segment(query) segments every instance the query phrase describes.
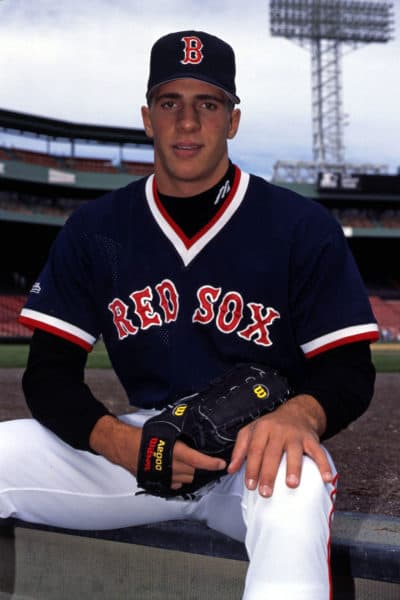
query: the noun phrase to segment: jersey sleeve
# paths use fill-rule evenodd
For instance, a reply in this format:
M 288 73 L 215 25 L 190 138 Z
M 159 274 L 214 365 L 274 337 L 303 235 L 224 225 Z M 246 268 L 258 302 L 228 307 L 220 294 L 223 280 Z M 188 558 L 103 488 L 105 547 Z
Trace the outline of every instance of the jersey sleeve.
M 291 277 L 290 300 L 293 318 L 293 324 L 298 344 L 306 357 L 309 358 L 327 350 L 346 344 L 363 340 L 376 341 L 379 337 L 378 325 L 372 311 L 363 281 L 340 224 L 322 207 L 318 207 L 314 214 L 303 220 L 297 230 L 291 252 Z
M 62 228 L 51 248 L 48 259 L 37 280 L 34 284 L 19 317 L 19 321 L 26 326 L 33 329 L 38 328 L 56 335 L 75 343 L 87 350 L 91 350 L 100 332 L 96 317 L 96 312 L 94 298 L 95 288 L 92 262 L 90 258 L 91 252 L 91 236 L 86 233 L 82 223 L 81 213 L 77 211 Z

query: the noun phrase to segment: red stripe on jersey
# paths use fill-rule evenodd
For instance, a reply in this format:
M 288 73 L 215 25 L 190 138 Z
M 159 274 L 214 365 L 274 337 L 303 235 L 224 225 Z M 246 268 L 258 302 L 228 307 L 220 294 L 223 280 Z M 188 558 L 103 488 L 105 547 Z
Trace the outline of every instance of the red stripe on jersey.
M 156 183 L 156 177 L 153 178 L 153 194 L 156 205 L 159 211 L 184 244 L 187 250 L 194 245 L 198 240 L 206 234 L 221 217 L 228 207 L 234 198 L 240 182 L 240 171 L 235 165 L 235 173 L 231 190 L 219 209 L 210 221 L 191 238 L 188 238 L 178 225 L 174 221 L 164 207 L 159 198 Z
M 310 358 L 331 349 L 351 343 L 360 341 L 365 340 L 372 342 L 376 342 L 380 337 L 379 333 L 372 331 L 373 332 L 362 333 L 336 340 L 321 346 L 305 354 L 306 358 Z
M 58 328 L 36 320 L 21 316 L 18 318 L 18 322 L 27 327 L 33 330 L 37 328 L 50 333 L 67 340 L 81 347 L 88 352 L 92 352 L 93 346 L 87 342 L 76 336 Z

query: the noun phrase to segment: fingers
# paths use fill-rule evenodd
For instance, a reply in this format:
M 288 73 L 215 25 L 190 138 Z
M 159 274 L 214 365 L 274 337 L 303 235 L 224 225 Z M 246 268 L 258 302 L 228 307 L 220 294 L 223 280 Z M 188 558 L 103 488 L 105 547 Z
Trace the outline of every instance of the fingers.
M 194 469 L 217 470 L 223 470 L 226 466 L 226 462 L 222 459 L 206 455 L 190 447 L 178 440 L 175 445 L 173 455 L 173 459 L 185 463 Z
M 274 437 L 267 431 L 263 431 L 263 435 L 261 435 L 259 423 L 254 428 L 252 437 L 249 444 L 245 478 L 245 484 L 249 490 L 255 490 L 258 486 L 260 495 L 265 497 L 269 497 L 273 494 L 273 489 L 277 472 L 282 456 L 283 449 L 282 444 L 279 438 Z
M 182 442 L 177 441 L 175 445 L 173 454 L 172 477 L 172 481 L 171 488 L 176 490 L 180 488 L 183 484 L 192 482 L 196 469 L 214 470 L 216 471 L 223 470 L 226 466 L 226 462 L 218 458 L 208 456 L 191 448 Z
M 321 474 L 322 479 L 326 483 L 330 483 L 334 480 L 335 474 L 333 473 L 331 465 L 329 461 L 326 453 L 321 445 L 313 440 L 311 440 L 307 443 L 305 443 L 305 453 L 313 459 L 317 465 Z
M 232 453 L 230 463 L 228 467 L 228 473 L 232 474 L 238 471 L 241 467 L 247 457 L 249 442 L 251 438 L 251 434 L 253 427 L 253 423 L 249 424 L 251 425 L 246 426 L 239 431 Z
M 194 476 L 195 470 L 193 467 L 191 467 L 185 463 L 178 460 L 174 460 L 173 464 L 173 468 L 171 484 L 171 489 L 178 489 L 184 484 L 190 484 L 192 481 Z

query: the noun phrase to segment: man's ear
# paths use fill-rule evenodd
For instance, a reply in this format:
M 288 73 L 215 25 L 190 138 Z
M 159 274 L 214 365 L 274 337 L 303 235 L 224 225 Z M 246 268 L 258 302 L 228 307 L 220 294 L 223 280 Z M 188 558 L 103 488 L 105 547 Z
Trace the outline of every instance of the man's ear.
M 153 130 L 151 122 L 150 114 L 150 110 L 148 106 L 142 106 L 141 111 L 143 123 L 146 135 L 150 138 L 153 138 Z
M 230 124 L 228 132 L 227 138 L 230 139 L 234 138 L 238 130 L 241 114 L 241 113 L 240 109 L 236 108 L 237 109 L 233 109 L 230 118 Z

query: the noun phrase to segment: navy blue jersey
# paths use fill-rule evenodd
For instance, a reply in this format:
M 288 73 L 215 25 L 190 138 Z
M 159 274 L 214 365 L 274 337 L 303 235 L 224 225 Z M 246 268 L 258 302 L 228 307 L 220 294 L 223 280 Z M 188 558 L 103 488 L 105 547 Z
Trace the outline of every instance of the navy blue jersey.
M 138 181 L 82 206 L 69 218 L 53 245 L 46 265 L 33 287 L 19 319 L 23 324 L 49 331 L 82 346 L 89 351 L 100 335 L 104 341 L 113 366 L 133 406 L 161 408 L 170 400 L 203 387 L 213 377 L 237 362 L 257 361 L 272 366 L 294 381 L 301 375 L 305 359 L 339 345 L 366 339 L 373 341 L 378 338 L 378 330 L 363 283 L 339 223 L 319 204 L 236 169 L 232 190 L 212 220 L 194 238 L 188 239 L 167 214 L 158 197 L 154 176 Z

